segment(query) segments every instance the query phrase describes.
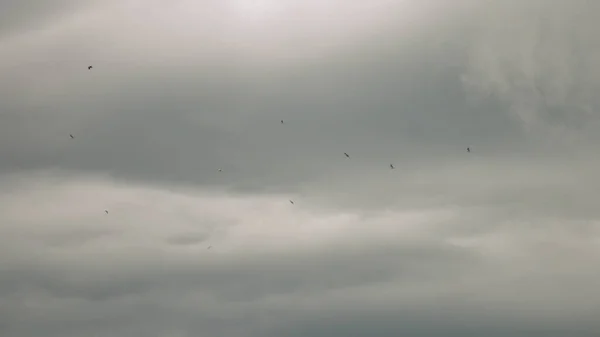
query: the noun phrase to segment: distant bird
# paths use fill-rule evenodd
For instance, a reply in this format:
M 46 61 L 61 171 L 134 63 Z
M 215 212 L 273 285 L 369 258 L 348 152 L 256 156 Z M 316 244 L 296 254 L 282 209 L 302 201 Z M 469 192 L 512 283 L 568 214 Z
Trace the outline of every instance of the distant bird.
M 390 168 L 393 169 L 395 168 L 393 164 L 390 164 Z
M 211 246 L 210 246 L 206 249 L 209 250 L 213 247 Z
M 93 68 L 90 64 L 90 66 L 88 66 L 88 70 L 91 70 Z
M 108 210 L 105 210 L 105 213 L 108 214 Z
M 74 139 L 74 136 L 71 134 L 69 135 L 71 139 Z
M 219 167 L 218 172 L 222 172 L 222 168 L 221 170 Z
M 292 204 L 294 204 L 294 201 L 290 200 L 288 201 Z
M 347 158 L 351 158 L 350 157 L 348 154 L 344 152 L 344 154 Z
M 470 147 L 467 147 L 467 152 L 471 153 L 469 152 L 471 152 Z
M 281 124 L 284 124 L 284 120 L 281 120 Z

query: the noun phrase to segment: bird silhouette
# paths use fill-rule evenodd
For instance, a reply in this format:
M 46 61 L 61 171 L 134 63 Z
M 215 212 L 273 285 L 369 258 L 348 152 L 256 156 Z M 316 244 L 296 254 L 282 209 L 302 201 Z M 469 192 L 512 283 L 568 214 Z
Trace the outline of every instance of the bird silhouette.
M 74 136 L 71 134 L 69 135 L 71 139 L 74 139 Z
M 347 158 L 351 158 L 350 157 L 348 154 L 344 152 L 344 154 Z
M 467 152 L 471 152 L 471 151 L 470 147 L 467 147 Z
M 393 169 L 395 168 L 393 164 L 390 164 L 390 168 Z
M 108 214 L 109 213 L 108 210 L 105 210 L 105 213 Z
M 294 204 L 294 201 L 290 200 L 288 201 L 292 204 Z
M 93 68 L 90 64 L 90 66 L 88 66 L 88 70 L 91 70 Z

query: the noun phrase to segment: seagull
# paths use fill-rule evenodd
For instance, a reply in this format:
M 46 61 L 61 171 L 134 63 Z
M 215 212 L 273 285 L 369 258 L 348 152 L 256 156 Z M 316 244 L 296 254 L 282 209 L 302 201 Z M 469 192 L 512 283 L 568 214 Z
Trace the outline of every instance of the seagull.
M 74 136 L 71 134 L 69 135 L 71 139 L 74 139 Z
M 390 168 L 393 169 L 395 168 L 393 164 L 390 164 Z
M 108 210 L 105 210 L 105 213 L 108 214 Z
M 292 204 L 294 204 L 294 201 L 290 200 L 288 201 Z
M 93 68 L 90 64 L 90 66 L 88 66 L 88 70 L 91 70 Z
M 470 147 L 467 147 L 467 152 L 471 152 Z
M 344 154 L 347 158 L 351 158 L 350 157 L 348 154 L 344 152 Z

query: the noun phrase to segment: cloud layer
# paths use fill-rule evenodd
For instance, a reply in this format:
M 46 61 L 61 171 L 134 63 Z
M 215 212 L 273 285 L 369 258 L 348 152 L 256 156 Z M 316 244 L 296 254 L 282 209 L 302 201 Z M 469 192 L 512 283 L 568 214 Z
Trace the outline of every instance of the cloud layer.
M 600 333 L 597 290 L 599 191 L 597 148 L 597 24 L 593 15 L 597 6 L 587 1 L 437 1 L 380 0 L 351 4 L 340 1 L 128 1 L 114 2 L 0 2 L 0 68 L 0 77 L 0 334 L 10 337 L 53 336 L 290 336 L 595 336 Z

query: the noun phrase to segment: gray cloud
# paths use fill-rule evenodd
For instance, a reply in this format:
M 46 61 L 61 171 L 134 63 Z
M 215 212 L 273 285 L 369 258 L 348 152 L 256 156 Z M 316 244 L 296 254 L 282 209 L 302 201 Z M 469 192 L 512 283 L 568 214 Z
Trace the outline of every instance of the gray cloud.
M 475 207 L 446 191 L 446 202 L 384 211 L 366 212 L 352 206 L 341 212 L 309 198 L 291 207 L 284 196 L 260 197 L 218 197 L 188 192 L 122 186 L 100 179 L 71 181 L 65 177 L 51 182 L 46 178 L 33 179 L 18 192 L 4 195 L 2 202 L 6 223 L 3 227 L 1 286 L 7 331 L 16 336 L 34 333 L 34 327 L 60 336 L 90 331 L 157 335 L 206 331 L 217 334 L 259 335 L 265 333 L 292 335 L 313 330 L 315 334 L 340 333 L 359 323 L 363 329 L 380 329 L 382 335 L 415 330 L 435 336 L 444 331 L 459 333 L 491 329 L 496 333 L 557 333 L 594 331 L 597 275 L 588 265 L 594 263 L 596 227 L 593 214 L 582 221 L 569 217 L 570 204 L 550 205 L 560 217 L 541 211 L 515 212 L 512 204 L 495 203 Z M 524 192 L 552 181 L 559 181 L 557 195 L 569 188 L 557 173 L 520 184 Z M 203 244 L 182 246 L 169 240 L 193 231 L 205 234 Z M 434 183 L 430 195 L 442 194 L 443 186 L 435 181 L 449 173 L 424 172 L 425 179 Z M 80 237 L 85 232 L 90 232 L 78 247 L 63 238 Z M 29 324 L 21 323 L 13 317 L 39 317 Z M 498 191 L 504 182 L 491 183 L 485 190 Z M 475 184 L 467 189 L 474 195 L 484 195 Z M 111 210 L 108 217 L 89 199 Z M 514 202 L 524 202 L 535 195 L 525 194 Z M 399 321 L 388 318 L 395 315 L 402 317 Z M 471 172 L 471 179 L 482 179 Z M 23 209 L 38 209 L 27 214 Z M 69 324 L 53 325 L 58 320 Z
M 595 33 L 596 23 L 593 14 L 597 4 L 585 1 L 530 1 L 525 3 L 507 2 L 497 5 L 494 11 L 489 11 L 478 26 L 480 30 L 471 49 L 470 60 L 470 71 L 465 79 L 479 90 L 495 95 L 509 104 L 514 112 L 525 124 L 528 128 L 549 127 L 563 132 L 574 128 L 579 131 L 587 125 L 596 125 L 598 104 L 595 93 L 598 88 L 597 59 L 597 50 L 598 38 Z
M 236 185 L 255 188 L 309 179 L 312 175 L 335 170 L 347 165 L 342 152 L 352 153 L 353 161 L 388 162 L 406 161 L 435 156 L 448 160 L 448 154 L 460 151 L 476 140 L 487 152 L 494 151 L 492 143 L 506 134 L 498 125 L 509 125 L 509 120 L 501 115 L 475 116 L 475 112 L 464 106 L 464 92 L 455 84 L 461 73 L 441 68 L 433 57 L 419 55 L 406 60 L 406 68 L 395 69 L 400 55 L 393 53 L 383 58 L 375 58 L 366 64 L 355 61 L 340 62 L 334 59 L 273 75 L 233 73 L 216 80 L 213 76 L 184 79 L 176 78 L 185 75 L 178 71 L 171 75 L 162 70 L 157 76 L 120 79 L 119 89 L 97 95 L 92 92 L 101 89 L 94 86 L 85 92 L 60 93 L 57 103 L 41 104 L 29 119 L 19 121 L 28 125 L 44 124 L 46 129 L 34 137 L 30 134 L 10 135 L 11 142 L 32 146 L 29 151 L 6 153 L 12 159 L 3 165 L 5 170 L 44 167 L 61 167 L 67 169 L 108 171 L 128 179 L 139 177 L 155 180 L 177 180 L 202 184 L 220 183 L 216 169 L 222 167 Z M 79 125 L 69 122 L 65 112 L 59 112 L 53 105 L 61 105 Z M 66 137 L 73 132 L 77 138 L 73 143 Z M 431 100 L 429 97 L 443 95 L 444 100 Z M 89 106 L 90 100 L 107 103 Z M 51 119 L 63 114 L 65 118 Z M 96 80 L 96 73 L 88 75 Z M 280 118 L 286 122 L 279 126 Z
M 340 1 L 255 1 L 225 1 L 52 3 L 0 3 L 2 21 L 0 147 L 0 332 L 7 337 L 54 336 L 343 336 L 597 336 L 598 330 L 597 261 L 599 165 L 592 152 L 598 143 L 595 92 L 597 88 L 595 4 L 584 1 L 428 1 L 417 3 L 381 0 L 345 5 Z
M 70 13 L 77 12 L 78 8 L 89 5 L 90 1 L 85 2 L 69 0 L 48 1 L 30 0 L 16 1 L 18 0 L 3 0 L 0 4 L 0 33 L 5 36 L 14 34 L 20 31 L 39 28 Z

